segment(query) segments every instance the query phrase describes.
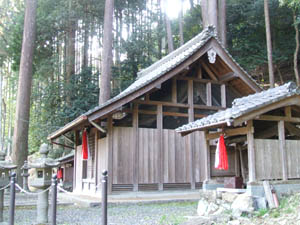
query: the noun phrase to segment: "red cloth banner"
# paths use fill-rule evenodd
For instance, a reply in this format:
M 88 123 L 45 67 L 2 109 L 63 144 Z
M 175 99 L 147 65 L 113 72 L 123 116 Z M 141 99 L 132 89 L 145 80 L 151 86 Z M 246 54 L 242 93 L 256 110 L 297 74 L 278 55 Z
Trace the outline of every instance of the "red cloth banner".
M 89 158 L 89 154 L 88 141 L 87 132 L 88 131 L 84 130 L 82 136 L 82 154 L 83 160 L 88 160 Z
M 226 147 L 223 134 L 219 138 L 216 150 L 215 163 L 215 168 L 219 170 L 228 170 L 228 159 Z
M 60 168 L 57 172 L 57 179 L 62 179 L 63 177 L 62 168 Z

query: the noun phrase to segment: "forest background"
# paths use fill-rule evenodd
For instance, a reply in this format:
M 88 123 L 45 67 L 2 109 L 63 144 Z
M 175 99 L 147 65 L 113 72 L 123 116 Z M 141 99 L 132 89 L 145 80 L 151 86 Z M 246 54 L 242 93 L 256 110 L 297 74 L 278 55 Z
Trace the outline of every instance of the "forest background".
M 38 2 L 36 22 L 36 33 L 30 113 L 29 128 L 29 153 L 36 152 L 41 144 L 46 141 L 49 134 L 94 107 L 98 105 L 99 93 L 99 81 L 101 66 L 103 35 L 104 13 L 105 4 L 104 0 L 43 0 Z M 162 8 L 160 0 L 115 0 L 113 27 L 113 56 L 112 79 L 112 96 L 117 95 L 135 80 L 138 71 L 150 65 L 168 53 L 168 45 L 165 12 Z M 0 150 L 11 152 L 16 106 L 16 101 L 21 53 L 25 6 L 23 0 L 0 0 L 0 97 L 1 101 L 0 114 Z M 265 87 L 269 87 L 266 33 L 263 0 L 226 0 L 227 49 L 242 67 L 246 69 L 258 83 Z M 295 79 L 293 67 L 293 62 L 296 45 L 295 36 L 300 31 L 295 31 L 300 21 L 300 4 L 298 0 L 269 0 L 269 6 L 273 54 L 273 65 L 276 85 Z M 180 0 L 182 7 L 177 17 L 171 18 L 171 27 L 173 43 L 175 49 L 195 36 L 203 29 L 200 0 Z M 58 156 L 61 152 L 57 151 Z

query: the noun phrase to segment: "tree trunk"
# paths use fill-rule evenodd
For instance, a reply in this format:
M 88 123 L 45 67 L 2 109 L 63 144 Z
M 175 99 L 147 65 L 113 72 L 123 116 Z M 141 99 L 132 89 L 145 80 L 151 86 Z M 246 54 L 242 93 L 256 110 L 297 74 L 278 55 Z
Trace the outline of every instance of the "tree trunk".
M 227 34 L 226 19 L 226 0 L 220 0 L 218 1 L 219 7 L 218 6 L 219 20 L 219 31 L 218 31 L 221 42 L 226 49 L 227 47 L 227 39 L 226 32 Z
M 213 25 L 215 28 L 216 33 L 218 30 L 218 0 L 208 0 L 208 25 Z
M 18 166 L 17 175 L 18 173 L 18 183 L 21 184 L 22 177 L 20 176 L 21 172 L 20 168 L 24 164 L 24 160 L 27 160 L 28 152 L 28 134 L 30 111 L 30 97 L 31 93 L 32 73 L 34 49 L 35 44 L 36 22 L 36 18 L 37 0 L 27 0 L 26 5 L 23 37 L 22 48 L 19 77 L 17 99 L 15 119 L 15 126 L 13 138 L 13 142 L 12 157 L 13 163 Z
M 179 15 L 179 29 L 180 41 L 180 45 L 181 47 L 184 43 L 183 30 L 183 0 L 181 0 L 181 5 Z
M 201 0 L 201 7 L 202 19 L 202 23 L 203 29 L 209 25 L 208 18 L 208 5 L 207 0 Z
M 170 53 L 174 50 L 173 39 L 172 34 L 171 23 L 166 13 L 165 12 L 165 16 L 166 30 L 167 34 L 168 48 L 168 52 Z
M 264 0 L 264 10 L 265 16 L 266 34 L 267 47 L 268 57 L 268 61 L 269 75 L 270 87 L 273 88 L 275 84 L 274 79 L 273 65 L 272 56 L 272 46 L 271 37 L 270 24 L 269 15 L 268 0 Z
M 104 24 L 103 45 L 102 59 L 101 74 L 100 91 L 99 100 L 99 104 L 101 104 L 105 102 L 110 98 L 111 88 L 110 84 L 111 78 L 112 55 L 112 43 L 113 35 L 112 31 L 113 27 L 113 20 L 114 4 L 114 0 L 106 0 L 105 5 Z
M 295 11 L 293 9 L 293 19 L 295 31 L 296 49 L 295 47 L 294 58 L 294 70 L 296 81 L 298 86 L 300 86 L 299 72 L 298 67 L 298 62 L 299 46 L 299 30 L 297 22 L 297 15 Z
M 89 54 L 88 56 L 89 44 L 89 36 L 90 22 L 88 16 L 88 15 L 85 16 L 84 29 L 84 40 L 83 51 L 82 68 L 83 69 L 87 67 L 88 67 L 88 60 Z M 87 10 L 87 5 L 86 7 L 86 12 Z
M 66 58 L 66 75 L 65 82 L 66 80 L 67 90 L 71 89 L 70 88 L 70 83 L 71 77 L 75 72 L 75 44 L 76 26 L 76 22 L 74 16 L 73 14 L 72 16 L 72 8 L 75 6 L 72 4 L 72 0 L 69 0 L 69 12 L 67 37 Z M 71 105 L 70 92 L 69 94 L 68 91 L 65 93 L 66 97 L 66 103 L 69 107 Z
M 193 10 L 194 7 L 194 1 L 192 0 L 188 0 L 190 1 L 190 5 Z

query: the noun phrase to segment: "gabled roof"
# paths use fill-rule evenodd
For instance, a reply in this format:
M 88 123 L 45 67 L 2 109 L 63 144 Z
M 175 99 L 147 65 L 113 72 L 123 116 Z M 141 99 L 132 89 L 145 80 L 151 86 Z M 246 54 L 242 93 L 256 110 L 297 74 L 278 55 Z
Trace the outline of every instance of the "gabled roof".
M 279 101 L 292 96 L 300 96 L 300 90 L 293 81 L 286 84 L 278 87 L 269 89 L 265 91 L 240 98 L 234 100 L 231 108 L 229 108 L 193 122 L 191 122 L 176 129 L 177 132 L 182 133 L 189 133 L 195 130 L 202 130 L 208 128 L 213 127 L 224 124 L 230 124 L 236 119 L 255 110 L 262 108 Z
M 126 99 L 127 102 L 123 102 L 122 104 L 125 104 L 131 100 L 140 96 L 147 92 L 146 88 L 141 92 L 137 93 L 137 92 L 160 79 L 169 72 L 186 61 L 190 57 L 196 52 L 206 45 L 211 39 L 213 39 L 218 42 L 219 45 L 225 53 L 242 74 L 239 74 L 240 78 L 251 87 L 249 88 L 254 92 L 261 91 L 259 85 L 248 75 L 246 71 L 242 69 L 221 44 L 216 37 L 214 27 L 211 26 L 206 28 L 199 34 L 195 37 L 182 46 L 153 64 L 147 68 L 138 73 L 138 76 L 135 82 L 134 82 L 127 88 L 123 92 L 104 103 L 90 110 L 79 117 L 73 121 L 65 125 L 65 126 L 48 136 L 48 139 L 53 139 L 66 132 L 72 129 L 76 126 L 87 122 L 87 120 L 95 120 L 97 117 L 102 116 L 117 109 L 120 105 L 113 105 L 131 95 L 131 98 Z

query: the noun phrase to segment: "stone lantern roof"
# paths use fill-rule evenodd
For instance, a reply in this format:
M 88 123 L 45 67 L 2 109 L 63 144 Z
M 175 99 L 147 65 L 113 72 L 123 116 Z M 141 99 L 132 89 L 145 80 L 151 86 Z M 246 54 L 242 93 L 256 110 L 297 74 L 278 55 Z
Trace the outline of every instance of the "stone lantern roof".
M 41 145 L 39 152 L 41 156 L 28 165 L 30 169 L 31 168 L 49 168 L 57 167 L 59 164 L 60 163 L 55 160 L 50 158 L 47 158 L 47 156 L 49 152 L 48 145 L 44 143 L 44 144 Z
M 9 161 L 5 161 L 5 156 L 6 156 L 5 152 L 1 151 L 0 154 L 0 170 L 3 170 L 8 169 L 8 170 L 17 168 L 17 166 L 13 164 Z

